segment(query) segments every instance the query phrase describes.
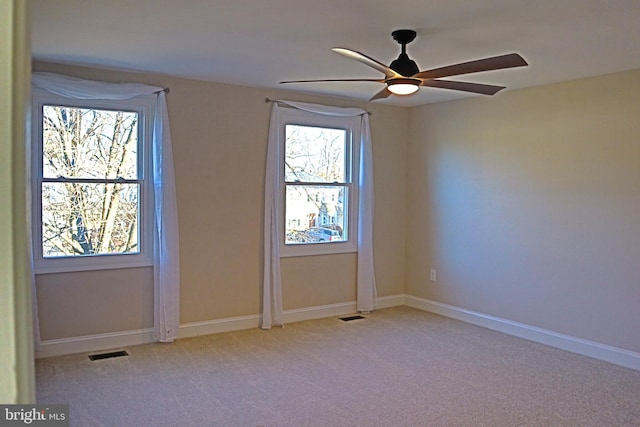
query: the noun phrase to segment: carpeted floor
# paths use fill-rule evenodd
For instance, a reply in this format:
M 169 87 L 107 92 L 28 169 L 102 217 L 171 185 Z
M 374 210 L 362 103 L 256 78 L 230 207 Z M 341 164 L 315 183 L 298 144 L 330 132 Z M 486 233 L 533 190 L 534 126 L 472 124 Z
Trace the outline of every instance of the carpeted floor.
M 86 354 L 37 360 L 36 367 L 38 403 L 70 403 L 71 426 L 217 426 L 334 426 L 640 426 L 640 372 L 567 352 L 406 307 L 397 307 L 373 312 L 364 319 L 346 322 L 334 318 L 295 323 L 268 331 L 257 329 L 177 340 L 170 344 L 150 344 L 126 348 L 129 356 L 90 362 Z

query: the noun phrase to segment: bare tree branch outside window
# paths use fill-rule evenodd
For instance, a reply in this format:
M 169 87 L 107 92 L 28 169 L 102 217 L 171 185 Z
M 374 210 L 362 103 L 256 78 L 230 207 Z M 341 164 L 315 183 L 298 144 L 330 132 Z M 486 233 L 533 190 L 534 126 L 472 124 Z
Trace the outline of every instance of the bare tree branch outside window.
M 344 129 L 318 127 L 289 124 L 285 126 L 284 176 L 286 197 L 285 222 L 286 243 L 321 243 L 347 240 L 346 231 L 346 203 L 350 177 L 347 172 L 348 144 L 348 132 Z
M 43 257 L 64 257 L 89 255 L 139 253 L 139 205 L 141 190 L 138 162 L 138 113 L 134 112 L 90 109 L 50 105 L 45 105 L 42 112 L 43 130 L 41 199 L 42 203 L 42 243 Z

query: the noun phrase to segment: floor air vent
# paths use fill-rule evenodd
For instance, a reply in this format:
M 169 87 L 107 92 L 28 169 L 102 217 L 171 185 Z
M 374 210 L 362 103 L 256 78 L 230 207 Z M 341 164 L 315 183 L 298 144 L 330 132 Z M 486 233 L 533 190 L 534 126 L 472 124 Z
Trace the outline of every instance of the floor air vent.
M 102 359 L 113 358 L 117 357 L 128 356 L 128 353 L 125 351 L 114 351 L 116 352 L 111 352 L 92 355 L 88 356 L 91 361 L 102 360 Z
M 346 322 L 349 321 L 361 319 L 365 319 L 365 317 L 360 315 L 351 315 L 353 316 L 342 317 L 339 319 Z

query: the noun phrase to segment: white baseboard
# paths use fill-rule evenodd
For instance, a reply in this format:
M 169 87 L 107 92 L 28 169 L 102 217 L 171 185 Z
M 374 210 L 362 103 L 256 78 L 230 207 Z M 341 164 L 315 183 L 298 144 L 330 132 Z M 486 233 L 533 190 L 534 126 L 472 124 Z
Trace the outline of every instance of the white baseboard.
M 566 335 L 520 323 L 409 295 L 394 295 L 377 298 L 377 308 L 381 309 L 396 306 L 405 305 L 536 342 L 609 362 L 640 371 L 640 353 L 630 351 Z M 40 351 L 36 352 L 36 357 L 40 358 L 113 349 L 153 342 L 151 329 L 144 329 L 42 341 Z M 188 323 L 180 325 L 179 338 L 189 337 L 256 328 L 260 326 L 261 315 L 251 315 Z M 283 316 L 285 323 L 290 323 L 321 318 L 351 314 L 356 312 L 356 301 L 340 303 L 284 311 Z
M 261 315 L 249 315 L 251 316 L 236 317 L 184 324 L 180 325 L 179 338 L 181 338 L 247 329 L 256 328 L 260 327 Z M 356 301 L 286 310 L 283 313 L 283 320 L 285 324 L 302 321 L 351 314 L 357 312 Z M 377 300 L 377 308 L 381 309 L 404 304 L 405 299 L 405 295 L 392 295 L 394 296 L 379 297 Z
M 377 302 L 376 309 L 381 309 L 405 305 L 406 295 L 402 294 L 397 295 L 393 295 L 384 297 L 377 297 Z
M 303 308 L 299 309 L 285 310 L 283 313 L 283 320 L 285 324 L 308 320 L 324 318 L 329 317 L 340 316 L 357 312 L 356 311 L 356 301 L 349 302 L 326 305 Z
M 64 355 L 99 351 L 124 347 L 148 343 L 153 341 L 152 336 L 152 329 L 137 330 L 100 334 L 42 341 L 40 350 L 35 352 L 36 358 L 41 358 Z
M 637 370 L 640 370 L 640 353 L 630 351 L 587 340 L 574 337 L 532 326 L 480 313 L 434 301 L 405 294 L 405 305 L 458 320 L 543 344 Z
M 36 357 L 40 358 L 113 349 L 153 342 L 151 328 L 142 330 L 137 330 L 43 341 L 41 345 L 41 350 L 36 353 Z M 256 328 L 260 326 L 261 317 L 258 313 L 254 315 L 242 316 L 181 324 L 179 329 L 178 338 L 183 338 Z M 356 301 L 288 310 L 283 311 L 283 318 L 285 323 L 290 323 L 321 318 L 351 314 L 356 312 Z M 381 309 L 404 304 L 405 295 L 393 295 L 395 296 L 379 297 L 377 307 Z
M 234 317 L 182 324 L 180 326 L 178 334 L 178 338 L 183 338 L 227 332 L 255 328 L 259 327 L 260 321 L 260 315 L 250 315 L 246 316 Z

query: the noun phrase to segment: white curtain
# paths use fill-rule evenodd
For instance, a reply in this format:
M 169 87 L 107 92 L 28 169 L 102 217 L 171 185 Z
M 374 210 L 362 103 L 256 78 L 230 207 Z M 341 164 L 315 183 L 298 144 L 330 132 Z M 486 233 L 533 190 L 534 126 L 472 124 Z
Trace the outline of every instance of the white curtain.
M 263 308 L 262 329 L 268 329 L 276 325 L 282 325 L 282 298 L 280 264 L 279 239 L 282 233 L 278 205 L 281 182 L 278 168 L 281 146 L 280 141 L 282 130 L 279 125 L 279 112 L 281 108 L 294 108 L 317 114 L 339 117 L 361 117 L 360 160 L 358 178 L 359 191 L 358 210 L 358 249 L 357 272 L 357 310 L 363 312 L 369 312 L 376 307 L 376 290 L 373 259 L 373 213 L 374 201 L 372 153 L 368 112 L 359 108 L 344 108 L 297 102 L 278 100 L 272 106 L 267 155 L 265 182 L 264 255 Z
M 280 152 L 280 144 L 281 130 L 279 125 L 279 106 L 273 102 L 271 114 L 265 176 L 264 239 L 264 266 L 263 289 L 263 304 L 262 329 L 269 329 L 275 325 L 282 325 L 282 304 L 279 239 L 281 226 L 278 207 L 279 199 L 280 179 L 278 167 Z
M 49 73 L 32 73 L 32 85 L 64 97 L 78 99 L 96 99 L 123 100 L 145 95 L 156 95 L 155 113 L 153 119 L 152 148 L 152 174 L 155 206 L 154 249 L 154 319 L 153 338 L 163 342 L 172 342 L 177 336 L 179 324 L 179 242 L 175 182 L 171 141 L 165 91 L 162 87 L 136 83 L 111 83 L 92 81 Z
M 30 283 L 32 294 L 32 309 L 33 337 L 34 351 L 41 351 L 41 339 L 37 297 L 36 290 L 34 255 L 32 241 L 32 226 L 27 227 L 28 250 L 28 254 L 30 265 Z M 31 158 L 32 148 L 28 146 L 26 150 L 27 156 L 25 160 L 26 180 L 28 183 L 26 190 L 26 201 L 27 223 L 31 225 L 32 211 L 32 203 L 31 170 Z

